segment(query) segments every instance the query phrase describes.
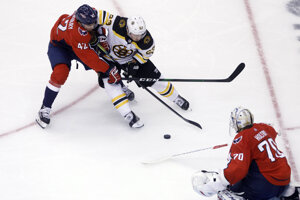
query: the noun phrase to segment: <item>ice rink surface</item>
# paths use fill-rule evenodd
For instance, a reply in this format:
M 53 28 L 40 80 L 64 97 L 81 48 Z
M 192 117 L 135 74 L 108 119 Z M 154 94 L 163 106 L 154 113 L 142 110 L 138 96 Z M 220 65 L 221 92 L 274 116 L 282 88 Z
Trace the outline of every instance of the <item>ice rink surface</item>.
M 253 113 L 256 122 L 272 123 L 282 134 L 277 140 L 278 145 L 288 158 L 293 171 L 293 181 L 300 182 L 299 176 L 300 106 L 300 43 L 296 40 L 300 33 L 293 29 L 293 24 L 299 23 L 299 17 L 292 15 L 285 7 L 287 0 L 188 0 L 184 1 L 162 0 L 147 0 L 58 1 L 16 0 L 2 2 L 0 36 L 0 95 L 0 200 L 97 200 L 101 199 L 114 200 L 185 200 L 214 199 L 201 197 L 192 190 L 191 175 L 199 169 L 216 169 L 225 167 L 229 147 L 203 151 L 153 165 L 142 165 L 141 161 L 231 142 L 233 138 L 228 134 L 230 113 L 233 108 L 241 105 L 250 109 Z M 168 104 L 186 118 L 199 122 L 203 126 L 201 130 L 187 123 L 174 114 L 141 88 L 136 87 L 133 82 L 129 85 L 136 95 L 136 101 L 132 103 L 132 108 L 146 125 L 140 130 L 132 130 L 114 108 L 104 90 L 97 87 L 97 77 L 93 71 L 85 71 L 80 64 L 77 70 L 74 62 L 67 82 L 62 88 L 54 104 L 51 124 L 45 131 L 33 123 L 41 104 L 45 87 L 51 73 L 51 67 L 46 54 L 49 40 L 50 29 L 61 14 L 65 13 L 72 14 L 82 3 L 87 3 L 96 8 L 105 10 L 111 13 L 127 16 L 139 14 L 143 16 L 156 44 L 156 51 L 151 59 L 166 78 L 226 78 L 241 61 L 247 65 L 245 69 L 232 83 L 173 83 L 181 95 L 190 101 L 192 111 L 185 112 L 172 104 Z M 168 140 L 163 139 L 163 134 L 171 134 L 172 138 Z

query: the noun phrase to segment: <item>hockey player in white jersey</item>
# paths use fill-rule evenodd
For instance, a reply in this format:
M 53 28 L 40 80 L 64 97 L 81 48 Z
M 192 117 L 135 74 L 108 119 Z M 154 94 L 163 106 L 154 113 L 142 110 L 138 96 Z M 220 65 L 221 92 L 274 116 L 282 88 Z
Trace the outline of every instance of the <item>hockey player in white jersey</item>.
M 125 77 L 144 78 L 152 78 L 156 79 L 161 78 L 161 73 L 149 59 L 153 55 L 155 48 L 155 44 L 152 37 L 147 29 L 144 21 L 142 17 L 138 16 L 129 17 L 129 18 L 113 15 L 105 11 L 101 10 L 99 12 L 99 24 L 107 30 L 106 38 L 105 38 L 109 46 L 104 48 L 108 51 L 103 52 L 97 44 L 101 41 L 101 37 L 95 38 L 95 44 L 91 44 L 102 58 L 103 56 L 106 60 L 118 63 L 119 70 L 123 70 Z M 178 105 L 182 110 L 188 110 L 189 106 L 189 102 L 178 94 L 178 92 L 170 82 L 141 82 L 136 82 L 138 86 L 147 87 L 151 87 L 161 95 Z M 131 101 L 134 96 L 132 92 L 122 84 L 123 90 L 117 89 L 119 90 L 110 91 L 112 85 L 107 84 L 107 78 L 104 73 L 99 73 L 99 85 L 105 88 L 111 97 L 115 102 L 120 101 L 119 95 L 125 92 L 130 98 Z M 120 108 L 115 107 L 119 110 Z

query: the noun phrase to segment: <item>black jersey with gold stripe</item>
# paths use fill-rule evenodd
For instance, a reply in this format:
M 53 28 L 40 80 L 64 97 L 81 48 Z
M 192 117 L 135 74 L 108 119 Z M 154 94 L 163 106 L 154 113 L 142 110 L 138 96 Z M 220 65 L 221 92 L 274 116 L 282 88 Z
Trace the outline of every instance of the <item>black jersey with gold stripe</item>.
M 130 61 L 134 58 L 140 63 L 142 64 L 146 63 L 149 58 L 153 55 L 155 48 L 154 40 L 148 30 L 147 30 L 146 34 L 140 41 L 136 42 L 131 39 L 127 34 L 127 27 L 126 29 L 127 18 L 115 15 L 113 15 L 106 11 L 100 10 L 99 13 L 99 24 L 108 30 L 108 34 L 107 38 L 110 48 L 110 55 L 117 61 L 121 64 L 124 64 Z

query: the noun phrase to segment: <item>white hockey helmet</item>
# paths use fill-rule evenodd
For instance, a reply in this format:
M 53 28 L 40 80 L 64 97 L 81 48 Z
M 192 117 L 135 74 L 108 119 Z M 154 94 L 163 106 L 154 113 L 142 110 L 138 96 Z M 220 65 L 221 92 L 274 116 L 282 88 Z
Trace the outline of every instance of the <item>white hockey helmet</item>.
M 242 107 L 236 107 L 231 113 L 230 123 L 230 127 L 232 128 L 237 132 L 241 131 L 245 127 L 253 125 L 254 118 L 252 114 L 249 110 Z
M 138 41 L 142 39 L 146 34 L 146 25 L 142 17 L 140 16 L 131 16 L 133 17 L 129 17 L 127 21 L 127 33 L 130 38 L 135 41 Z

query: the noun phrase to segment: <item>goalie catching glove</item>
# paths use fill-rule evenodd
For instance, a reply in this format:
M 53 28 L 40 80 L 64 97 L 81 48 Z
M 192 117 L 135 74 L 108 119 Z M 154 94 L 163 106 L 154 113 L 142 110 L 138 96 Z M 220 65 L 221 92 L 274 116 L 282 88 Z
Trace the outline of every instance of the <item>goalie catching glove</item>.
M 225 190 L 229 184 L 229 183 L 224 176 L 223 171 L 224 170 L 220 170 L 220 172 L 218 172 L 202 170 L 200 171 L 195 173 L 192 177 L 192 183 L 194 191 L 195 191 L 201 195 L 208 197 L 209 197 L 216 194 L 220 191 Z

